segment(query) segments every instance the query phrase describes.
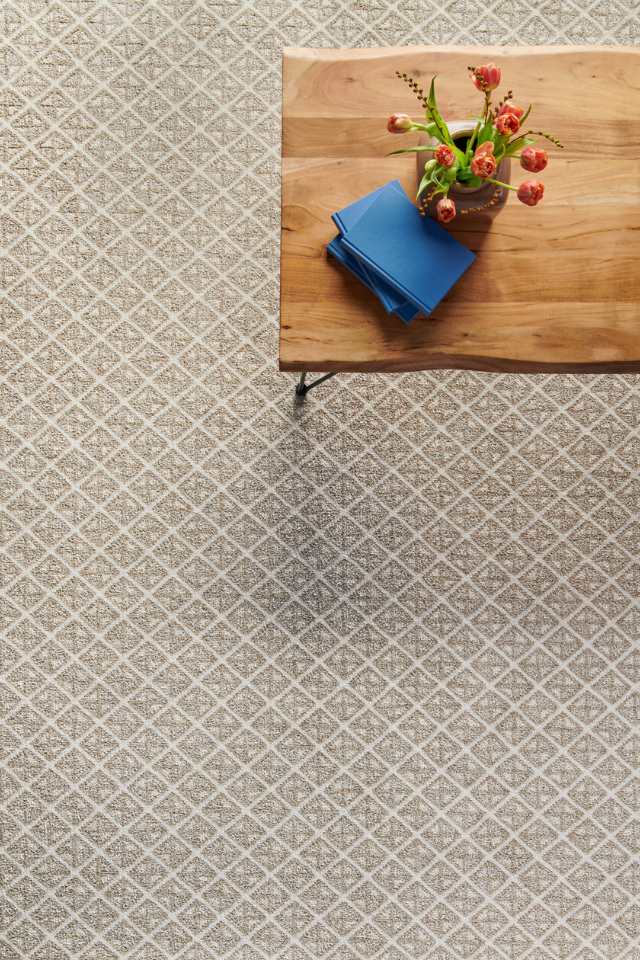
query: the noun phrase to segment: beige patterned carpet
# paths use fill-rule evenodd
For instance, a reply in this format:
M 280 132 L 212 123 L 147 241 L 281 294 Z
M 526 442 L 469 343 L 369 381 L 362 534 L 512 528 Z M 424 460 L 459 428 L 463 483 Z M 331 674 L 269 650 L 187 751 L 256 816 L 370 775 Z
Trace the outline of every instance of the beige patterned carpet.
M 291 381 L 275 368 L 279 194 L 279 58 L 282 45 L 370 45 L 419 42 L 638 43 L 640 18 L 635 1 L 464 2 L 288 0 L 2 0 L 0 389 L 2 813 L 0 956 L 3 960 L 205 960 L 467 960 L 639 960 L 640 613 L 637 607 L 640 384 L 636 377 L 520 377 L 450 373 L 335 379 L 295 409 Z

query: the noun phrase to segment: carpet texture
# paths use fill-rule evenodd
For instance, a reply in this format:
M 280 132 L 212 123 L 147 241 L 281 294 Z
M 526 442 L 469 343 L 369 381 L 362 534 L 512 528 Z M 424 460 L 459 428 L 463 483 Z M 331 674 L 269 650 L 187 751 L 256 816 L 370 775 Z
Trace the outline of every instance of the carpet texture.
M 638 43 L 640 23 L 636 2 L 387 2 L 158 0 L 5 0 L 0 5 L 2 44 L 0 398 L 2 565 L 2 815 L 0 956 L 3 960 L 225 958 L 236 960 L 461 960 L 638 960 L 640 953 L 639 785 L 640 619 L 637 603 L 640 387 L 635 377 L 497 376 L 452 372 L 390 377 L 341 376 L 295 407 L 291 378 L 276 372 L 281 47 L 407 43 Z

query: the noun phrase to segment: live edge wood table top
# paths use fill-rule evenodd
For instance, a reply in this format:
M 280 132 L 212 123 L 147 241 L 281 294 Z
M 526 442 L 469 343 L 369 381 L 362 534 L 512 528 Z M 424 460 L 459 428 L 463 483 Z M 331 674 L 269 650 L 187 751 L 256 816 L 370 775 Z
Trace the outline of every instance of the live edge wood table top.
M 402 371 L 439 368 L 460 368 L 521 372 L 640 372 L 640 50 L 569 47 L 432 48 L 431 46 L 371 49 L 287 49 L 283 55 L 283 96 L 280 369 L 291 371 Z M 564 151 L 549 145 L 550 164 L 540 176 L 546 185 L 544 200 L 535 208 L 524 207 L 512 193 L 505 208 L 491 224 L 460 217 L 448 228 L 477 254 L 477 260 L 431 316 L 407 326 L 382 308 L 371 293 L 326 254 L 325 245 L 337 233 L 329 214 L 395 177 L 413 198 L 416 187 L 414 154 L 386 157 L 390 150 L 417 143 L 417 135 L 389 136 L 385 119 L 394 111 L 420 118 L 420 106 L 394 71 L 411 73 L 424 88 L 436 73 L 439 104 L 445 119 L 465 119 L 480 107 L 481 98 L 468 78 L 466 65 L 492 61 L 502 66 L 503 82 L 497 93 L 513 88 L 516 103 L 533 103 L 531 126 L 555 133 L 565 144 Z M 513 160 L 512 180 L 530 177 Z

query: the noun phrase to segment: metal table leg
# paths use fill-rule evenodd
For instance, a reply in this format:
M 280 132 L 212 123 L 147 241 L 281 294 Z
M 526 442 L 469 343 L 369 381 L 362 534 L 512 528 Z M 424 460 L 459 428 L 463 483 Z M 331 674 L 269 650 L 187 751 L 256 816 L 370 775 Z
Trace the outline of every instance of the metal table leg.
M 303 400 L 308 391 L 329 379 L 335 376 L 335 373 L 328 373 L 307 384 L 306 381 L 306 371 L 303 371 L 300 376 L 300 379 L 295 389 L 295 395 Z

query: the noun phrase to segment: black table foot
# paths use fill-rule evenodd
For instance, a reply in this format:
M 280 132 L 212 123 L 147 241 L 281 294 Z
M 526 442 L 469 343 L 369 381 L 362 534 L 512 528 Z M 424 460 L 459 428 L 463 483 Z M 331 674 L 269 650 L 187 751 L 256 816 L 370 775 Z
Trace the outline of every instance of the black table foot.
M 299 381 L 295 389 L 295 395 L 303 400 L 308 391 L 329 379 L 335 376 L 335 373 L 328 373 L 307 384 L 306 381 L 306 371 L 301 373 Z

